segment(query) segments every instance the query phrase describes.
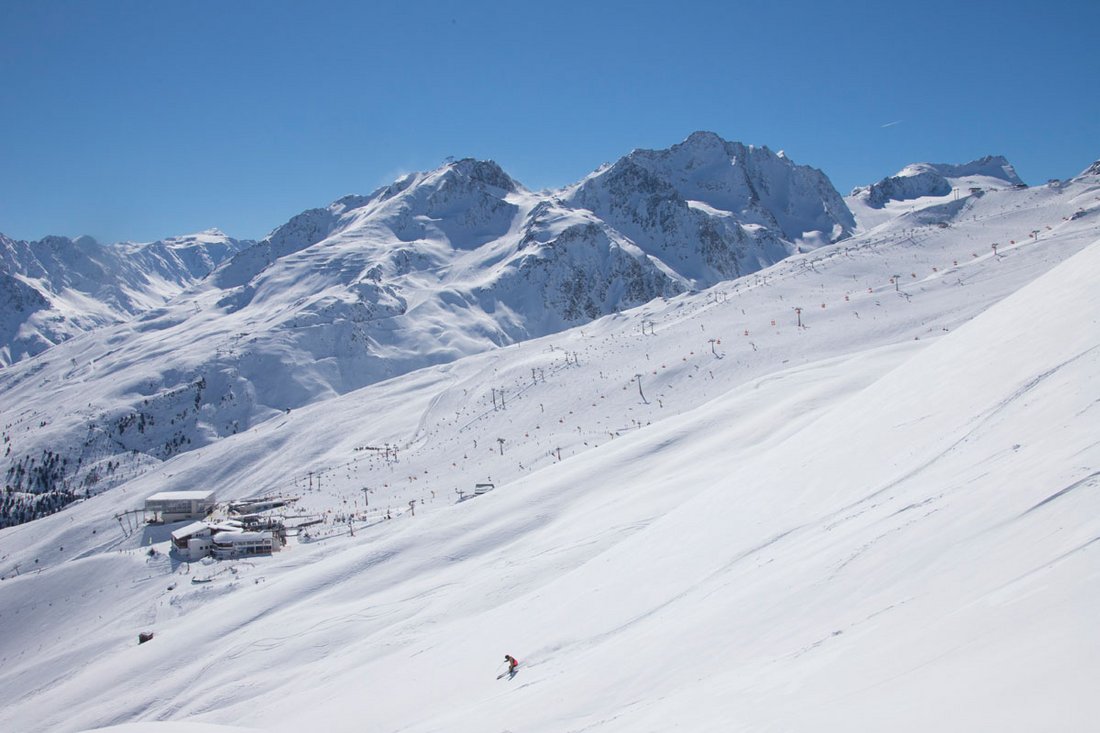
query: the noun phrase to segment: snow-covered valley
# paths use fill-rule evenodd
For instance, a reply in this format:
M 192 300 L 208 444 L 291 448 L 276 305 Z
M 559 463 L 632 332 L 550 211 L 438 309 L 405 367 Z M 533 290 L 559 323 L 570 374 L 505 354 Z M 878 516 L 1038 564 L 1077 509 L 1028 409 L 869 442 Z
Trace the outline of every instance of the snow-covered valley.
M 494 231 L 500 252 L 469 239 L 467 255 L 449 260 L 455 304 L 478 290 L 469 284 L 521 251 L 520 241 L 560 241 L 565 232 L 650 262 L 679 286 L 572 328 L 565 320 L 500 337 L 501 320 L 484 321 L 483 343 L 455 345 L 431 328 L 384 343 L 372 331 L 371 355 L 401 350 L 423 361 L 378 363 L 395 375 L 349 373 L 376 363 L 344 359 L 357 320 L 330 318 L 343 292 L 373 261 L 350 234 L 321 248 L 260 243 L 158 311 L 69 340 L 0 374 L 5 444 L 18 452 L 87 439 L 102 449 L 94 468 L 122 461 L 110 488 L 43 519 L 0 530 L 1 729 L 73 732 L 126 723 L 122 730 L 200 733 L 206 724 L 278 731 L 614 731 L 1089 730 L 1099 711 L 1089 692 L 1096 677 L 1100 456 L 1100 331 L 1092 290 L 1100 278 L 1100 174 L 1025 190 L 985 177 L 982 193 L 910 189 L 865 217 L 852 198 L 854 236 L 814 246 L 767 234 L 784 258 L 740 277 L 660 255 L 640 230 L 598 224 L 626 214 L 595 189 L 601 171 L 547 205 L 519 189 L 481 202 L 470 227 Z M 294 512 L 324 519 L 274 556 L 185 564 L 168 552 L 168 526 L 131 526 L 115 518 L 157 491 L 212 489 L 220 501 L 273 494 L 299 495 Z M 743 213 L 730 185 L 707 201 L 705 187 L 667 195 L 679 223 Z M 87 427 L 88 421 L 141 414 L 145 400 L 155 441 L 188 440 L 161 454 L 137 451 L 136 425 Z M 450 300 L 402 304 L 421 324 L 454 325 Z M 331 326 L 331 355 L 301 341 L 312 318 Z M 636 155 L 615 174 L 647 183 L 647 155 Z M 379 309 L 399 296 L 378 279 L 367 295 Z M 297 304 L 286 293 L 328 289 L 330 301 Z M 514 311 L 530 310 L 529 285 L 516 285 Z M 516 676 L 499 678 L 505 652 L 521 660 Z M 493 491 L 471 497 L 476 483 L 493 483 Z M 359 257 L 353 278 L 337 267 Z M 417 234 L 428 244 L 460 240 Z M 479 333 L 463 317 L 460 334 Z

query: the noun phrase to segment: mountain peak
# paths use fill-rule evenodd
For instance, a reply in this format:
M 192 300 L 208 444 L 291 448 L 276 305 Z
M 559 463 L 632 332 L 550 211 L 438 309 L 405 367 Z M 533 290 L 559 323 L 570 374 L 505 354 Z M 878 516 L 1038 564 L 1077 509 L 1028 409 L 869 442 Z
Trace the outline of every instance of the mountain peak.
M 981 158 L 962 164 L 928 163 L 916 163 L 908 166 L 898 173 L 896 177 L 903 177 L 917 175 L 931 171 L 947 179 L 979 176 L 996 179 L 1014 185 L 1023 183 L 1016 173 L 1015 169 L 1003 155 L 988 155 Z
M 512 192 L 517 189 L 517 183 L 493 160 L 480 160 L 473 158 L 464 158 L 447 164 L 443 168 L 445 173 L 451 171 L 460 176 L 471 181 Z
M 720 147 L 724 148 L 728 142 L 717 134 L 711 131 L 695 131 L 679 144 L 694 147 Z
M 771 151 L 765 146 L 759 147 L 725 139 L 716 133 L 709 131 L 695 131 L 681 142 L 662 150 L 635 150 L 632 155 L 646 156 L 659 155 L 678 159 L 685 154 L 700 162 L 718 158 L 722 163 L 735 162 L 751 151 L 765 151 L 771 156 Z
M 766 245 L 777 251 L 784 246 L 778 240 L 794 243 L 800 240 L 834 241 L 851 233 L 855 221 L 824 173 L 807 166 L 798 165 L 785 155 L 779 156 L 766 147 L 727 141 L 712 131 L 695 131 L 682 142 L 662 150 L 636 149 L 610 167 L 593 173 L 573 191 L 569 199 L 601 216 L 608 216 L 638 243 L 648 238 L 635 225 L 642 223 L 647 230 L 657 220 L 662 220 L 661 229 L 672 225 L 677 209 L 690 209 L 692 221 L 705 212 L 718 218 L 706 226 L 728 231 L 730 242 L 743 240 L 747 232 L 769 231 L 777 240 Z M 697 231 L 686 219 L 679 224 L 683 241 L 702 241 L 711 235 Z M 744 253 L 748 250 L 741 244 L 730 246 Z
M 857 187 L 851 194 L 865 199 L 871 208 L 882 208 L 890 201 L 903 201 L 929 196 L 947 196 L 953 188 L 962 186 L 985 185 L 985 180 L 1015 186 L 1023 183 L 1007 159 L 1000 155 L 989 155 L 963 164 L 915 163 L 908 165 L 893 176 L 889 176 L 869 186 Z
M 1077 176 L 1079 178 L 1089 176 L 1100 176 L 1100 160 L 1097 160 L 1091 165 L 1083 171 Z
M 682 142 L 672 146 L 669 150 L 675 150 L 681 148 L 718 152 L 724 155 L 733 155 L 740 151 L 762 151 L 767 154 L 786 159 L 786 153 L 773 153 L 766 145 L 758 146 L 744 143 L 737 141 L 727 140 L 716 133 L 706 130 L 693 132 Z

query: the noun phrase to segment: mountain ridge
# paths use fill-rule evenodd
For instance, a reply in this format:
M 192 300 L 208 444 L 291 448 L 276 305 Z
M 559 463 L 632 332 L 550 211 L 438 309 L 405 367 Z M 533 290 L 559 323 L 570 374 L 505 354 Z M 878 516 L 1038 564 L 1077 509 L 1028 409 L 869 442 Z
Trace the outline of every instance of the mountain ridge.
M 1095 203 L 1100 181 L 1088 176 L 1070 183 L 920 202 L 877 229 L 785 259 L 760 272 L 609 315 L 572 329 L 420 369 L 281 412 L 198 446 L 236 405 L 287 383 L 260 384 L 256 368 L 226 394 L 221 383 L 251 368 L 247 359 L 298 357 L 299 351 L 251 351 L 185 375 L 194 346 L 143 321 L 80 337 L 0 376 L 0 398 L 13 407 L 2 434 L 17 474 L 40 476 L 65 459 L 66 422 L 116 452 L 99 456 L 102 481 L 122 480 L 65 511 L 0 532 L 0 677 L 13 702 L 0 708 L 0 726 L 28 732 L 90 730 L 117 723 L 198 731 L 199 721 L 281 730 L 475 731 L 514 729 L 517 719 L 539 733 L 585 728 L 608 733 L 681 727 L 726 731 L 731 720 L 759 729 L 849 731 L 855 719 L 912 733 L 944 727 L 942 699 L 956 711 L 959 731 L 979 719 L 998 729 L 1087 729 L 1096 716 L 1088 681 L 1096 678 L 1094 559 L 1098 529 L 1095 418 L 1098 335 L 1090 288 L 1100 266 L 1097 220 L 1072 214 Z M 172 525 L 127 526 L 122 517 L 155 491 L 214 490 L 220 502 L 274 494 L 297 497 L 287 523 L 311 522 L 273 556 L 184 563 L 169 550 Z M 169 439 L 185 409 L 203 418 L 185 432 L 197 445 L 163 458 L 131 452 L 139 436 Z M 224 323 L 223 355 L 250 343 L 247 318 L 206 308 L 201 318 Z M 297 252 L 310 266 L 290 271 L 343 282 L 320 252 Z M 548 245 L 576 225 L 564 210 L 527 249 Z M 522 661 L 515 680 L 493 679 L 503 651 Z M 294 369 L 321 381 L 328 363 L 298 361 Z M 529 210 L 510 239 L 553 209 Z M 28 459 L 28 450 L 50 444 L 60 454 Z M 128 325 L 158 338 L 133 342 Z M 179 321 L 201 338 L 202 319 Z M 635 659 L 629 670 L 597 661 Z M 187 315 L 169 305 L 160 320 Z M 714 658 L 700 681 L 698 659 Z M 471 498 L 476 482 L 494 489 Z
M 404 264 L 391 269 L 407 274 L 421 264 L 432 268 L 445 266 L 424 240 L 444 241 L 455 249 L 473 250 L 502 238 L 523 213 L 508 197 L 538 199 L 520 247 L 538 243 L 539 257 L 525 259 L 522 267 L 543 271 L 564 258 L 572 281 L 546 273 L 544 300 L 557 302 L 553 315 L 534 318 L 534 329 L 513 318 L 497 324 L 494 343 L 530 337 L 659 297 L 701 288 L 766 267 L 784 257 L 850 236 L 857 224 L 846 203 L 819 169 L 794 164 L 784 153 L 723 139 L 713 132 L 699 131 L 663 150 L 636 149 L 569 186 L 540 193 L 528 192 L 493 161 L 468 158 L 450 161 L 431 171 L 409 174 L 366 195 L 350 194 L 324 207 L 302 211 L 258 241 L 232 239 L 216 229 L 146 244 L 126 242 L 102 246 L 89 237 L 50 237 L 22 244 L 1 235 L 0 267 L 12 281 L 8 300 L 0 304 L 0 323 L 7 323 L 0 345 L 0 368 L 38 353 L 66 338 L 162 305 L 217 269 L 214 280 L 224 289 L 242 288 L 223 299 L 236 307 L 248 300 L 247 283 L 277 260 L 334 237 L 419 245 L 398 255 Z M 887 201 L 923 195 L 944 195 L 947 176 L 1000 174 L 1006 181 L 1018 180 L 1010 164 L 1002 156 L 987 156 L 967 164 L 912 164 L 898 174 L 854 192 L 878 209 Z M 43 280 L 28 275 L 38 264 L 31 250 L 66 248 L 78 253 L 66 267 L 53 266 L 54 275 Z M 153 261 L 152 252 L 169 261 L 189 243 L 208 247 L 197 262 L 179 262 L 170 287 L 161 282 L 165 265 Z M 150 273 L 95 263 L 110 251 L 131 259 L 143 251 Z M 538 238 L 570 215 L 568 247 L 556 251 Z M 85 285 L 78 302 L 58 303 L 62 291 L 72 279 L 101 283 L 96 289 Z M 579 253 L 587 246 L 617 264 L 577 278 L 594 260 Z M 514 258 L 514 253 L 498 252 L 487 261 Z M 420 201 L 408 201 L 409 191 L 421 191 Z M 597 285 L 609 277 L 621 284 L 608 287 Z M 375 279 L 388 268 L 373 270 Z
M 62 341 L 110 323 L 119 322 L 166 303 L 213 271 L 224 260 L 252 243 L 246 240 L 236 240 L 215 229 L 199 233 L 168 238 L 149 243 L 126 242 L 103 246 L 90 237 L 51 236 L 33 242 L 14 240 L 0 233 L 0 272 L 14 292 L 23 293 L 0 306 L 0 368 L 40 353 Z
M 32 376 L 57 386 L 56 399 L 80 404 L 70 415 L 53 419 L 7 460 L 10 467 L 62 454 L 69 463 L 32 484 L 75 494 L 100 492 L 129 479 L 117 469 L 120 454 L 133 472 L 243 432 L 279 415 L 421 369 L 566 330 L 621 311 L 694 292 L 845 240 L 857 221 L 849 210 L 838 220 L 832 212 L 840 198 L 824 176 L 767 149 L 729 143 L 710 133 L 697 133 L 667 151 L 635 151 L 572 186 L 550 192 L 529 192 L 491 161 L 464 159 L 403 178 L 366 196 L 351 195 L 293 217 L 261 241 L 235 252 L 207 275 L 162 304 L 90 332 L 25 362 L 0 370 L 0 395 L 23 393 Z M 17 290 L 11 307 L 33 308 L 38 301 L 30 290 Z M 80 400 L 88 385 L 110 381 L 98 400 Z M 806 237 L 806 222 L 832 222 L 829 231 Z M 774 216 L 761 202 L 781 199 L 790 204 Z M 941 224 L 962 213 L 956 210 L 935 215 Z M 23 493 L 33 485 L 24 480 L 8 486 Z M 781 219 L 796 229 L 775 229 Z M 797 229 L 797 241 L 780 236 Z
M 526 272 L 564 266 L 573 278 L 547 273 L 537 279 L 553 312 L 533 318 L 534 329 L 513 318 L 497 324 L 495 342 L 525 338 L 662 296 L 710 285 L 766 266 L 802 248 L 849 236 L 855 221 L 822 173 L 758 147 L 725 141 L 713 133 L 697 132 L 665 151 L 636 150 L 573 185 L 543 194 L 529 192 L 494 162 L 466 158 L 448 162 L 431 171 L 410 174 L 367 195 L 345 195 L 326 207 L 304 210 L 257 242 L 233 239 L 216 230 L 146 244 L 124 243 L 99 247 L 91 238 L 48 238 L 22 244 L 4 237 L 9 255 L 0 261 L 6 275 L 22 279 L 21 294 L 0 315 L 8 325 L 1 366 L 31 356 L 70 336 L 159 307 L 212 272 L 217 285 L 231 291 L 223 299 L 239 307 L 249 299 L 248 283 L 277 261 L 330 239 L 346 241 L 357 238 L 368 247 L 388 246 L 394 253 L 376 253 L 383 262 L 374 277 L 388 271 L 404 275 L 419 268 L 448 267 L 446 249 L 470 251 L 493 244 L 493 254 L 461 263 L 466 267 L 517 260 L 516 249 L 535 247 L 518 267 Z M 212 250 L 223 242 L 223 251 L 200 262 L 180 262 L 176 288 L 166 288 L 152 273 L 144 279 L 137 270 L 97 264 L 114 252 L 131 259 L 143 252 L 154 272 L 153 252 L 169 260 L 188 240 Z M 43 280 L 27 276 L 37 264 L 33 251 L 60 247 L 73 251 L 69 262 L 54 263 L 54 277 Z M 85 281 L 101 283 L 98 290 L 89 286 L 81 291 L 85 301 L 34 315 L 83 273 Z M 549 233 L 570 230 L 560 247 L 550 246 Z M 508 241 L 511 228 L 526 225 L 521 242 Z M 596 261 L 606 263 L 585 277 L 577 277 Z M 676 168 L 685 164 L 695 169 L 690 175 Z M 31 296 L 25 288 L 37 290 L 41 298 Z M 602 285 L 609 277 L 620 285 Z M 600 253 L 594 260 L 584 248 Z M 34 334 L 19 340 L 18 332 Z
M 889 201 L 904 201 L 929 196 L 946 196 L 959 187 L 1025 186 L 1005 156 L 990 155 L 963 164 L 915 163 L 908 165 L 897 173 L 868 186 L 858 187 L 849 194 L 849 198 L 860 198 L 873 208 L 882 209 Z

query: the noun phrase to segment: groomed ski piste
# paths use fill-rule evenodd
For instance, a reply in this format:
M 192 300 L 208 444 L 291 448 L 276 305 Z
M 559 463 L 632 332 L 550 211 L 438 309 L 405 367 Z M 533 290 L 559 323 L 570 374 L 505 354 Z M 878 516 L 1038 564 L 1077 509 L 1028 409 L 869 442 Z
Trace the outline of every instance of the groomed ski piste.
M 0 687 L 0 730 L 71 732 L 113 727 L 117 733 L 226 733 L 242 731 L 565 732 L 704 731 L 1087 731 L 1096 725 L 1100 635 L 1100 334 L 1094 288 L 1100 280 L 1100 181 L 1094 175 L 1060 185 L 904 205 L 894 220 L 744 278 L 604 318 L 584 327 L 418 371 L 300 409 L 171 460 L 121 486 L 38 521 L 0 531 Z M 164 527 L 124 534 L 114 517 L 156 491 L 215 489 L 219 500 L 298 491 L 302 511 L 330 512 L 331 520 L 270 558 L 188 564 L 171 559 Z M 498 679 L 506 652 L 521 660 L 516 676 Z M 363 448 L 397 445 L 397 460 Z M 492 482 L 494 490 L 470 497 L 477 482 Z M 137 633 L 149 630 L 156 638 L 138 647 Z

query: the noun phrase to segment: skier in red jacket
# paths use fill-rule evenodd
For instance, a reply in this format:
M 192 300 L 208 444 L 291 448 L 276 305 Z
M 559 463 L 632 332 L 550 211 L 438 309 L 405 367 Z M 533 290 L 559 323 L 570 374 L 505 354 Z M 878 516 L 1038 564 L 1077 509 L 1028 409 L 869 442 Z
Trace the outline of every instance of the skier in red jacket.
M 516 670 L 518 666 L 518 660 L 512 656 L 507 653 L 504 657 L 508 664 L 508 674 L 513 677 L 516 673 Z

